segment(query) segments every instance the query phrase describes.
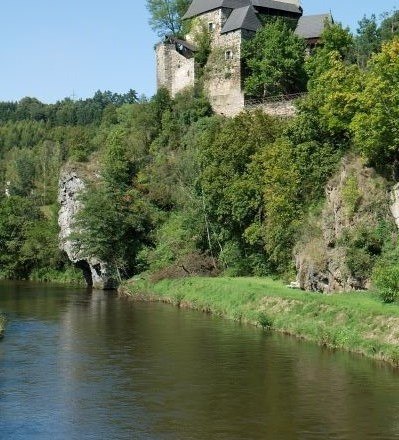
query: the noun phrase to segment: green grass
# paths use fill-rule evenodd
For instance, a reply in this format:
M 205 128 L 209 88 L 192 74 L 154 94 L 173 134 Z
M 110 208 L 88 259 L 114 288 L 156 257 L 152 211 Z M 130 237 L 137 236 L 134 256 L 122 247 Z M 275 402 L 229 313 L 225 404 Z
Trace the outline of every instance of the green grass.
M 69 267 L 64 270 L 60 271 L 50 268 L 44 268 L 35 270 L 31 273 L 30 278 L 31 281 L 44 282 L 63 284 L 71 285 L 76 286 L 85 286 L 86 284 L 82 274 L 82 271 L 73 267 Z
M 153 301 L 161 301 L 208 312 L 230 319 L 261 326 L 309 340 L 333 349 L 342 349 L 355 352 L 399 366 L 399 304 L 383 304 L 373 293 L 353 293 L 326 295 L 304 292 L 287 288 L 280 282 L 265 278 L 185 278 L 176 280 L 166 280 L 153 284 L 145 280 L 132 280 L 124 285 L 121 291 L 137 299 Z

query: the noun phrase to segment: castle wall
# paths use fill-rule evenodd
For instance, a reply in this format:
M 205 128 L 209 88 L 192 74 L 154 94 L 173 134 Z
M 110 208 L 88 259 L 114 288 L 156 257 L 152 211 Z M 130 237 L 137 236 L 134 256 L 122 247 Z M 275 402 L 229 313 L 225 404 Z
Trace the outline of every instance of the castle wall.
M 287 117 L 293 117 L 297 114 L 297 110 L 293 99 L 292 101 L 270 102 L 262 103 L 251 105 L 244 107 L 248 110 L 261 109 L 267 114 L 273 116 L 286 118 Z
M 171 56 L 172 44 L 160 43 L 156 47 L 156 62 L 157 84 L 157 89 L 166 88 L 171 93 L 172 85 L 171 87 L 173 74 L 171 63 Z
M 240 30 L 223 35 L 219 35 L 215 38 L 214 47 L 207 64 L 205 72 L 205 89 L 213 108 L 216 113 L 228 116 L 233 116 L 239 113 L 242 109 L 244 105 L 244 95 L 242 89 L 241 45 L 242 34 Z M 232 59 L 226 59 L 226 55 L 229 51 L 232 55 Z
M 172 54 L 172 64 L 174 68 L 174 75 L 172 81 L 172 91 L 171 93 L 173 97 L 179 92 L 188 87 L 194 86 L 195 74 L 195 63 L 194 58 L 188 59 L 181 55 L 176 51 Z
M 225 34 L 221 34 L 222 29 L 231 11 L 230 9 L 222 8 L 204 14 L 199 17 L 197 26 L 204 26 L 208 30 L 209 23 L 213 23 L 214 27 L 211 37 L 211 52 L 204 73 L 204 88 L 213 109 L 216 113 L 228 116 L 233 116 L 239 113 L 244 107 L 244 96 L 242 88 L 241 46 L 243 37 L 241 29 L 239 30 Z M 193 42 L 193 35 L 196 31 L 195 26 L 191 35 L 187 36 L 187 40 Z M 231 59 L 225 57 L 228 51 L 232 55 Z
M 157 78 L 157 88 L 165 87 L 173 97 L 179 92 L 188 87 L 194 85 L 195 69 L 194 59 L 185 57 L 176 51 L 174 44 L 166 43 L 159 43 L 156 48 Z

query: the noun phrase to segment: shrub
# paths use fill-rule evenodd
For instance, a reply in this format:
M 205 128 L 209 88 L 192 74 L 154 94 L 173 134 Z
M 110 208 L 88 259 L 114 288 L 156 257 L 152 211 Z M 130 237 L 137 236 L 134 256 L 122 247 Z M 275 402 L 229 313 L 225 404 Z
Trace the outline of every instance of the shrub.
M 355 214 L 358 208 L 361 198 L 361 194 L 358 185 L 357 179 L 355 175 L 350 175 L 346 180 L 342 189 L 342 196 L 345 208 L 350 219 Z
M 201 276 L 206 277 L 210 276 L 210 277 L 219 275 L 219 270 L 213 258 L 205 253 L 202 253 L 198 251 L 193 252 L 183 256 L 178 260 L 169 266 L 160 269 L 152 273 L 149 279 L 153 284 L 165 279 L 174 279 L 188 277 Z
M 360 279 L 366 279 L 370 278 L 376 260 L 382 253 L 384 242 L 384 238 L 379 227 L 375 228 L 360 224 L 353 229 L 348 231 L 343 234 L 341 242 L 346 248 L 346 263 L 352 275 L 353 276 Z
M 380 297 L 384 303 L 392 303 L 396 301 L 399 297 L 399 264 L 395 265 L 387 266 L 377 268 L 374 273 L 374 283 L 377 288 Z
M 5 329 L 7 323 L 7 319 L 4 315 L 0 315 L 0 338 L 3 337 Z
M 261 312 L 258 317 L 258 322 L 263 329 L 265 329 L 269 330 L 272 328 L 273 324 L 273 323 L 272 319 L 265 314 L 266 313 Z

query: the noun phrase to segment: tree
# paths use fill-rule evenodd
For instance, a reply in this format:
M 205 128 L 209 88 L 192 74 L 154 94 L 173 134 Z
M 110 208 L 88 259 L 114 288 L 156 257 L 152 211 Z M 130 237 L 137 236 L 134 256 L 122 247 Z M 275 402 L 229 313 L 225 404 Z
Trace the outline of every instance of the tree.
M 182 17 L 187 10 L 191 0 L 147 0 L 147 8 L 151 16 L 150 19 L 150 24 L 153 30 L 157 32 L 159 36 L 163 37 L 168 34 L 179 35 L 182 30 Z
M 304 90 L 306 77 L 304 69 L 305 43 L 302 39 L 295 35 L 288 23 L 280 19 L 268 23 L 257 32 L 254 38 L 250 40 L 245 44 L 243 54 L 248 72 L 245 82 L 245 89 L 247 93 L 253 96 L 263 96 L 279 94 L 293 93 Z
M 332 67 L 331 61 L 335 59 L 339 59 L 346 62 L 351 61 L 353 58 L 354 43 L 352 34 L 350 32 L 349 28 L 343 28 L 341 24 L 326 22 L 325 28 L 321 36 L 320 42 L 314 54 L 307 59 L 305 67 L 309 78 L 309 82 L 308 86 L 311 87 L 313 80 L 328 70 Z
M 32 231 L 43 219 L 42 215 L 39 210 L 32 201 L 26 198 L 18 196 L 13 196 L 0 200 L 0 273 L 2 277 L 9 278 L 19 279 L 28 277 L 37 260 L 37 254 L 33 255 L 29 252 L 25 252 L 29 239 L 31 243 L 38 240 L 37 236 L 32 236 Z
M 199 194 L 203 197 L 204 209 L 208 221 L 214 251 L 233 274 L 240 275 L 255 273 L 259 275 L 267 273 L 267 259 L 262 234 L 260 230 L 264 217 L 262 198 L 262 173 L 258 171 L 259 167 L 252 167 L 251 163 L 254 155 L 260 151 L 267 150 L 281 132 L 281 125 L 279 121 L 259 111 L 248 113 L 243 113 L 234 118 L 225 121 L 217 119 L 210 120 L 207 132 L 200 134 L 197 140 L 201 173 L 198 184 Z
M 274 270 L 281 273 L 289 267 L 292 259 L 291 254 L 295 237 L 295 230 L 300 221 L 300 206 L 298 202 L 300 191 L 300 176 L 297 165 L 294 159 L 294 147 L 287 139 L 280 139 L 262 150 L 254 158 L 254 164 L 260 168 L 258 172 L 261 179 L 263 200 L 262 206 L 264 214 L 261 235 L 264 243 L 264 247 L 270 263 Z
M 395 11 L 390 15 L 387 13 L 383 15 L 383 20 L 380 27 L 381 36 L 383 41 L 388 41 L 393 39 L 394 37 L 399 35 L 399 11 Z
M 375 15 L 372 15 L 369 19 L 365 15 L 360 22 L 359 20 L 359 26 L 357 30 L 357 35 L 355 38 L 355 50 L 357 62 L 360 68 L 365 68 L 370 57 L 374 53 L 378 52 L 381 46 L 381 33 L 377 23 Z
M 364 85 L 359 96 L 359 110 L 354 117 L 350 127 L 354 137 L 355 145 L 359 152 L 374 164 L 386 168 L 387 164 L 392 164 L 393 178 L 397 179 L 399 172 L 399 39 L 395 39 L 383 45 L 382 51 L 371 58 L 364 81 Z
M 75 231 L 71 236 L 77 250 L 88 256 L 97 258 L 113 266 L 119 274 L 121 270 L 131 276 L 134 272 L 137 254 L 144 245 L 148 244 L 148 236 L 154 225 L 154 211 L 149 203 L 134 188 L 124 192 L 115 192 L 103 184 L 90 187 L 81 197 L 83 208 L 76 216 Z

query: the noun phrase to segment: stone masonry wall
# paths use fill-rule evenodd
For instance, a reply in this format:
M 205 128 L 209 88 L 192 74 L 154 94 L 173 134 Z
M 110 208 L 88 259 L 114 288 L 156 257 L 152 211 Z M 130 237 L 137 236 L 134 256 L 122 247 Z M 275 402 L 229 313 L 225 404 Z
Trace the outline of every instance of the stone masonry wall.
M 260 109 L 269 115 L 273 116 L 282 117 L 294 117 L 297 111 L 293 100 L 291 101 L 271 102 L 254 105 L 251 105 L 244 107 L 248 110 L 256 109 Z
M 173 97 L 179 92 L 188 87 L 194 85 L 195 75 L 195 64 L 193 58 L 188 59 L 176 51 L 174 44 L 164 43 L 159 43 L 156 48 L 157 76 L 157 88 L 163 87 L 167 89 Z
M 211 48 L 211 53 L 207 64 L 205 68 L 204 88 L 213 108 L 216 113 L 228 116 L 233 116 L 239 113 L 244 107 L 244 96 L 242 89 L 241 46 L 243 36 L 241 30 L 239 30 L 225 34 L 220 34 L 231 10 L 225 9 L 218 9 L 202 15 L 197 21 L 197 26 L 203 26 L 208 29 L 209 23 L 213 23 L 214 28 L 212 33 Z M 191 35 L 187 35 L 187 40 L 193 42 L 193 36 L 197 30 L 195 24 Z M 232 59 L 226 59 L 226 53 L 229 51 L 232 55 Z

